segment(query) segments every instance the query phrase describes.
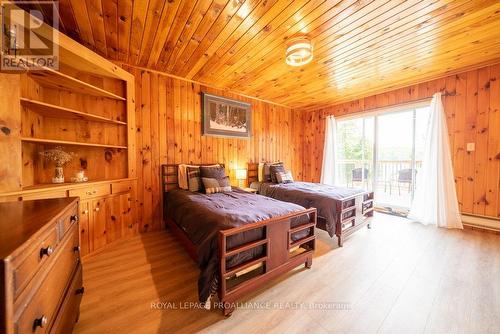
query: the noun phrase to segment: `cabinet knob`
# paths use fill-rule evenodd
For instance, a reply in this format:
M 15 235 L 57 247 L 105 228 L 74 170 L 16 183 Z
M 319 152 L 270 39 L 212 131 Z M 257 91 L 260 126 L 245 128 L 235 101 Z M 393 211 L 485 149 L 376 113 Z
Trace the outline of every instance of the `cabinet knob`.
M 98 191 L 94 189 L 92 192 L 94 194 L 98 193 L 96 192 Z
M 87 209 L 83 211 L 83 214 L 88 214 L 89 211 Z
M 70 217 L 70 221 L 71 223 L 78 222 L 78 217 L 77 215 L 73 215 Z
M 80 252 L 81 248 L 80 246 L 75 246 L 73 249 L 74 252 L 77 253 L 75 252 Z
M 41 248 L 40 253 L 40 258 L 44 258 L 42 257 L 46 255 L 49 256 L 53 253 L 53 248 L 52 246 L 48 246 L 44 248 Z
M 75 291 L 75 294 L 79 295 L 77 294 L 83 294 L 85 290 L 84 287 L 82 287 L 78 289 Z
M 34 330 L 36 327 L 44 328 L 47 324 L 48 320 L 46 316 L 43 315 L 43 316 L 34 320 L 33 326 Z
M 86 191 L 87 196 L 88 195 L 92 195 L 92 192 L 90 191 Z
M 96 207 L 95 210 L 97 212 L 101 209 L 98 207 Z

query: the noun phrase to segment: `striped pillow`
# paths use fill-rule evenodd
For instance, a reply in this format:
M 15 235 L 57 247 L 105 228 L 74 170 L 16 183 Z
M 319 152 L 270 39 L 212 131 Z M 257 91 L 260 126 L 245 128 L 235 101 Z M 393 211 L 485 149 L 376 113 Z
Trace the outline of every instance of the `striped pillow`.
M 205 189 L 205 193 L 208 194 L 227 192 L 231 192 L 232 191 L 229 180 L 229 177 L 225 177 L 221 179 L 209 178 L 201 177 Z
M 198 192 L 202 190 L 202 185 L 200 175 L 200 168 L 198 167 L 193 167 L 189 166 L 186 168 L 186 172 L 188 181 L 188 190 L 192 192 Z
M 277 172 L 276 174 L 277 182 L 280 183 L 293 183 L 294 181 L 291 171 L 288 171 L 284 173 L 282 172 Z

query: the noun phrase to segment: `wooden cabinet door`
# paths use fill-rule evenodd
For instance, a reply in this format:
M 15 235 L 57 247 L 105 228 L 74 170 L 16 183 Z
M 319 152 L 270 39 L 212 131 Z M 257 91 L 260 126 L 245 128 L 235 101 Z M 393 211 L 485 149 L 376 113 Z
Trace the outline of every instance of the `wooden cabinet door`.
M 101 198 L 97 199 L 91 200 L 91 210 L 92 217 L 91 221 L 92 229 L 92 252 L 106 245 L 107 241 L 106 231 L 107 209 L 108 202 L 109 198 Z
M 79 211 L 79 216 L 80 238 L 81 256 L 85 256 L 91 252 L 91 243 L 90 222 L 90 201 L 80 201 Z
M 106 227 L 107 243 L 112 242 L 122 237 L 127 236 L 135 235 L 135 227 L 133 215 L 131 193 L 127 192 L 110 198 L 107 207 L 107 218 Z
M 137 225 L 135 222 L 135 218 L 132 201 L 133 201 L 131 193 L 127 193 L 120 196 L 120 203 L 122 218 L 122 236 L 131 236 L 136 234 L 137 230 Z
M 106 243 L 110 243 L 118 239 L 122 236 L 122 222 L 123 220 L 121 206 L 121 198 L 125 195 L 118 195 L 108 198 L 106 210 Z

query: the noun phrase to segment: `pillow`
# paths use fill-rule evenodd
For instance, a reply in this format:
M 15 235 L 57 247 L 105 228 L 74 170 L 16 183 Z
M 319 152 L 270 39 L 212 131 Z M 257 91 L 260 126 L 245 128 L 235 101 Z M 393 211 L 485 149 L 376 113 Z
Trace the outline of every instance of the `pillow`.
M 263 182 L 264 180 L 264 163 L 259 163 L 258 166 L 258 182 Z
M 187 167 L 194 167 L 199 168 L 199 166 L 195 165 L 179 164 L 178 167 L 178 182 L 179 188 L 187 190 L 189 189 L 187 171 Z M 217 165 L 207 166 L 208 167 L 212 167 L 219 166 L 218 163 Z
M 270 167 L 274 165 L 277 165 L 282 164 L 280 165 L 284 164 L 280 162 L 276 162 L 272 163 L 264 163 L 264 175 L 263 182 L 267 182 L 271 181 L 271 176 Z
M 201 177 L 202 181 L 205 188 L 205 193 L 208 194 L 227 192 L 231 192 L 232 191 L 229 180 L 229 177 L 225 176 L 225 177 L 221 179 L 209 178 Z
M 179 164 L 178 169 L 178 182 L 179 188 L 187 190 L 188 188 L 189 190 L 188 182 L 187 171 L 187 167 L 197 167 L 199 166 L 183 164 Z
M 201 166 L 200 169 L 200 176 L 203 178 L 213 178 L 218 180 L 222 179 L 226 177 L 225 168 L 219 165 L 215 166 Z
M 188 166 L 186 169 L 187 174 L 188 186 L 188 190 L 192 192 L 197 192 L 202 190 L 202 184 L 200 176 L 200 168 L 198 167 L 192 167 Z
M 283 164 L 281 163 L 282 164 L 272 165 L 270 166 L 270 170 L 271 182 L 276 183 L 277 183 L 276 174 L 279 173 L 285 173 L 285 170 Z
M 276 174 L 277 182 L 280 183 L 293 183 L 294 181 L 291 171 L 288 171 L 284 173 L 282 172 L 277 172 Z

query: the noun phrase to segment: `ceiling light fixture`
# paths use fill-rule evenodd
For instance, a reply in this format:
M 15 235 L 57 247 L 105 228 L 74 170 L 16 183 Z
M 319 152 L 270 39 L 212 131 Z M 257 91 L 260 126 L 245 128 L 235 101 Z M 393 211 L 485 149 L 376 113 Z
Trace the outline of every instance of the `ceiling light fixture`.
M 298 37 L 300 38 L 295 38 L 290 41 L 287 46 L 286 53 L 286 63 L 291 66 L 295 66 L 295 67 L 304 65 L 310 62 L 313 58 L 313 48 L 310 40 L 305 37 Z

